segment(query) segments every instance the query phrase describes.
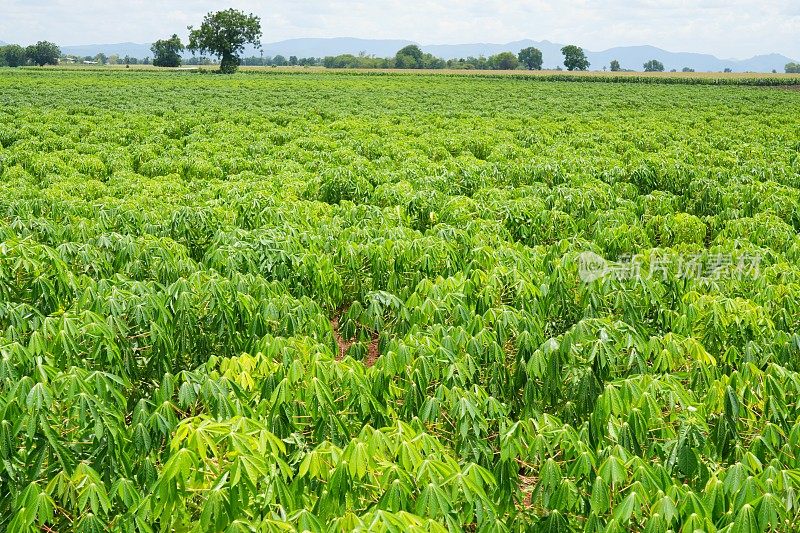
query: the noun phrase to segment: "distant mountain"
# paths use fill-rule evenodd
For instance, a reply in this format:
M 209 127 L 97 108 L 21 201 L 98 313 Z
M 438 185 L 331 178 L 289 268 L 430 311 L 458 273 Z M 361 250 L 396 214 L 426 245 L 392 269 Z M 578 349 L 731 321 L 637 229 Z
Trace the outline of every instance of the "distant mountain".
M 771 72 L 773 69 L 783 73 L 784 66 L 792 59 L 779 54 L 762 55 L 743 60 L 724 60 L 708 54 L 672 52 L 651 46 L 614 47 L 600 52 L 585 51 L 593 70 L 601 69 L 615 59 L 620 62 L 622 69 L 643 70 L 643 64 L 653 58 L 662 62 L 667 70 L 680 70 L 687 67 L 700 71 L 722 71 L 728 67 L 735 72 L 753 71 L 758 72 Z M 425 51 L 445 59 L 482 55 L 486 56 L 505 51 L 517 52 L 523 48 L 532 46 L 542 50 L 544 68 L 553 68 L 562 64 L 563 58 L 561 48 L 565 45 L 544 41 L 523 40 L 504 44 L 429 45 L 420 47 Z
M 652 46 L 635 46 L 631 47 L 618 47 L 600 52 L 588 52 L 587 56 L 591 63 L 593 68 L 599 68 L 603 65 L 608 65 L 612 59 L 618 60 L 623 68 L 641 70 L 643 63 L 651 59 L 657 59 L 662 62 L 667 70 L 675 69 L 680 70 L 684 67 L 692 68 L 698 71 L 721 71 L 728 68 L 735 72 L 755 71 L 760 72 L 770 72 L 774 69 L 782 73 L 786 64 L 792 60 L 788 57 L 777 54 L 756 56 L 745 60 L 723 60 L 709 54 L 669 52 Z
M 398 50 L 415 42 L 406 40 L 380 40 L 349 38 L 298 38 L 263 45 L 264 56 L 282 55 L 288 57 L 292 55 L 299 57 L 321 57 L 334 55 L 349 54 L 357 55 L 362 52 L 371 55 L 382 57 L 394 56 Z
M 95 44 L 71 46 L 60 46 L 61 52 L 66 55 L 87 56 L 94 56 L 102 52 L 108 56 L 116 54 L 122 57 L 126 55 L 137 58 L 152 57 L 152 53 L 150 49 L 151 44 L 141 44 L 126 42 L 127 43 L 109 44 Z
M 712 55 L 706 54 L 667 51 L 653 46 L 625 46 L 597 52 L 585 50 L 593 70 L 600 70 L 614 59 L 618 60 L 624 69 L 642 70 L 642 64 L 651 59 L 656 59 L 662 62 L 667 70 L 688 67 L 699 71 L 721 71 L 728 68 L 735 72 L 753 71 L 758 72 L 783 71 L 785 64 L 793 60 L 780 54 L 759 55 L 748 59 L 720 59 Z M 346 38 L 299 38 L 263 44 L 263 54 L 267 56 L 282 55 L 286 57 L 293 55 L 300 57 L 320 57 L 343 54 L 363 54 L 384 57 L 393 56 L 397 50 L 414 42 L 406 40 L 389 40 Z M 448 45 L 421 45 L 424 51 L 445 59 L 473 56 L 487 56 L 504 51 L 516 52 L 525 47 L 534 46 L 543 51 L 544 68 L 554 68 L 562 63 L 561 44 L 548 41 L 521 40 L 503 44 L 481 43 Z M 140 58 L 151 56 L 150 44 L 120 43 L 60 47 L 63 53 L 84 56 L 93 56 L 100 52 L 110 55 L 129 56 Z M 245 56 L 258 55 L 262 52 L 250 46 L 245 52 Z

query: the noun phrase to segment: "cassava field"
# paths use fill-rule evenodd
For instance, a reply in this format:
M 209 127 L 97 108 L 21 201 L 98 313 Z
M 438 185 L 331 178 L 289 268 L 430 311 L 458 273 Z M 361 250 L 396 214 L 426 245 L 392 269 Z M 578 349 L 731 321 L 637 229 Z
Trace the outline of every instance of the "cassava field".
M 546 81 L 461 76 L 260 72 L 224 77 L 180 72 L 0 71 L 0 531 L 516 531 L 793 531 L 800 526 L 800 91 L 766 87 Z

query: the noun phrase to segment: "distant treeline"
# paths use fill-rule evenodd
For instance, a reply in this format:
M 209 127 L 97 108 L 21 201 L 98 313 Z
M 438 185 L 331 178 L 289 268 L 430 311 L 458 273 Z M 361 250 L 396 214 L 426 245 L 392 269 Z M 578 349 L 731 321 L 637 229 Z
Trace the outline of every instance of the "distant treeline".
M 486 57 L 480 56 L 445 60 L 424 52 L 416 45 L 410 45 L 400 49 L 392 58 L 383 58 L 363 53 L 321 57 L 275 56 L 264 55 L 241 58 L 238 64 L 246 66 L 272 66 L 276 67 L 297 66 L 307 67 L 312 66 L 333 69 L 439 69 L 462 70 L 543 70 L 542 51 L 533 47 L 523 49 L 517 54 L 507 51 Z M 9 66 L 72 64 L 107 65 L 134 65 L 141 64 L 165 67 L 212 65 L 220 65 L 219 59 L 202 56 L 181 57 L 185 48 L 176 34 L 170 39 L 157 41 L 151 48 L 155 56 L 141 59 L 129 56 L 109 55 L 99 53 L 93 56 L 64 55 L 54 43 L 43 41 L 27 47 L 12 45 L 0 46 L 0 67 Z M 590 64 L 582 48 L 571 44 L 561 49 L 564 57 L 563 66 L 569 71 L 584 71 L 589 69 Z M 653 59 L 643 63 L 643 72 L 665 72 L 665 67 L 661 61 Z M 608 66 L 602 66 L 602 71 L 619 72 L 634 72 L 634 70 L 623 68 L 618 60 L 612 60 Z M 800 73 L 800 64 L 792 62 L 785 65 L 785 73 Z M 696 72 L 691 67 L 683 67 L 682 73 Z M 563 70 L 561 65 L 547 66 L 553 70 Z
M 335 69 L 456 69 L 481 70 L 513 70 L 519 68 L 541 69 L 541 57 L 538 63 L 526 64 L 519 57 L 526 57 L 522 52 L 518 55 L 511 52 L 504 52 L 487 57 L 482 56 L 445 60 L 423 52 L 414 44 L 401 49 L 393 58 L 384 58 L 363 54 L 345 54 L 322 57 L 300 57 L 294 56 L 286 57 L 282 55 L 243 58 L 242 65 L 253 66 L 316 66 Z M 560 70 L 562 67 L 553 67 Z

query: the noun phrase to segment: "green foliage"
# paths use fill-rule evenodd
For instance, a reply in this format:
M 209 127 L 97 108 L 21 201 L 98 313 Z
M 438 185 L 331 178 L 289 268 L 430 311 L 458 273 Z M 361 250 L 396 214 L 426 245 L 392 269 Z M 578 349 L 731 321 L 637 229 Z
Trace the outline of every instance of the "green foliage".
M 394 58 L 392 67 L 399 69 L 420 69 L 424 68 L 431 69 L 444 68 L 446 63 L 442 60 L 428 53 L 424 53 L 417 45 L 408 45 L 397 52 Z
M 787 73 L 800 74 L 800 63 L 790 62 L 785 65 L 785 72 Z
M 491 69 L 496 70 L 513 70 L 518 67 L 519 63 L 517 56 L 510 52 L 501 52 L 501 53 L 491 56 L 488 60 Z
M 232 78 L 169 73 L 6 69 L 0 76 L 0 234 L 0 531 L 27 531 L 794 531 L 800 529 L 800 335 L 800 201 L 795 113 L 800 93 L 741 87 L 539 81 L 529 78 L 390 74 L 250 73 Z M 636 255 L 643 275 L 581 281 L 579 257 L 590 250 L 617 268 Z M 758 275 L 733 275 L 732 265 L 759 256 Z M 687 257 L 702 269 L 693 276 L 674 266 Z M 74 98 L 79 86 L 92 106 Z
M 408 45 L 397 52 L 395 56 L 395 68 L 423 68 L 423 57 L 424 55 L 421 49 L 416 45 Z
M 610 62 L 610 66 L 609 70 L 612 72 L 618 72 L 622 70 L 620 64 L 618 60 L 615 59 Z
M 541 50 L 534 47 L 528 47 L 521 50 L 518 54 L 518 60 L 523 66 L 529 70 L 542 70 L 543 58 Z
M 24 65 L 26 61 L 25 48 L 14 44 L 8 44 L 10 45 L 0 46 L 0 66 L 5 67 L 18 67 Z
M 323 59 L 322 66 L 329 68 L 391 68 L 395 65 L 393 60 L 362 55 L 357 56 L 350 54 L 343 54 L 336 56 L 328 56 Z
M 39 66 L 50 65 L 57 65 L 61 52 L 58 46 L 53 43 L 46 41 L 40 41 L 35 44 L 28 46 L 25 50 L 25 57 L 34 64 Z M 19 62 L 17 65 L 12 64 L 12 61 L 8 61 L 11 66 L 18 66 Z
M 560 49 L 564 57 L 564 64 L 568 71 L 572 71 L 576 70 L 583 71 L 589 68 L 590 64 L 582 48 L 574 45 L 568 45 Z
M 648 61 L 643 64 L 643 68 L 645 72 L 664 72 L 665 68 L 662 62 L 654 59 Z
M 154 54 L 152 64 L 158 67 L 177 67 L 181 65 L 181 53 L 185 48 L 177 34 L 173 34 L 171 38 L 162 40 L 157 40 L 151 47 L 152 54 Z
M 231 8 L 226 10 L 210 13 L 206 15 L 199 29 L 189 26 L 189 44 L 187 48 L 193 52 L 198 52 L 202 54 L 209 53 L 221 59 L 220 68 L 220 73 L 229 74 L 235 72 L 241 61 L 240 55 L 244 51 L 246 43 L 260 47 L 261 29 L 260 18 L 252 14 L 248 14 Z

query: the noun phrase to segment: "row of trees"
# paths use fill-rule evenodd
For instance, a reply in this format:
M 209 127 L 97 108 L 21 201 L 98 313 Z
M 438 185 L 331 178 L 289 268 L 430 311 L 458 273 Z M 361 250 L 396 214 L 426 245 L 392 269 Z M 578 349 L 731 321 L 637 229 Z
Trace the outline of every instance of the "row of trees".
M 408 45 L 397 52 L 393 58 L 379 58 L 362 54 L 358 56 L 347 54 L 325 57 L 321 65 L 330 68 L 386 68 L 409 69 L 446 69 L 507 70 L 523 69 L 532 70 L 541 70 L 543 66 L 543 58 L 541 50 L 534 47 L 530 47 L 523 49 L 517 54 L 507 51 L 486 57 L 473 57 L 445 60 L 424 52 L 416 45 Z M 586 70 L 590 65 L 582 49 L 576 46 L 568 46 L 561 50 L 564 55 L 564 65 L 569 70 Z
M 112 54 L 109 56 L 102 52 L 92 56 L 79 56 L 71 54 L 62 55 L 59 62 L 105 65 L 150 65 L 152 61 L 149 56 L 140 59 L 136 57 L 128 55 L 122 56 L 118 54 Z
M 41 66 L 58 63 L 61 52 L 58 46 L 48 41 L 40 41 L 35 44 L 27 47 L 23 47 L 15 44 L 0 47 L 0 66 L 18 67 L 30 64 Z
M 408 45 L 397 52 L 393 58 L 381 58 L 362 54 L 358 55 L 346 54 L 335 56 L 329 56 L 311 64 L 316 64 L 330 68 L 386 68 L 409 69 L 463 69 L 486 70 L 513 70 L 518 69 L 541 70 L 543 65 L 542 51 L 534 47 L 525 48 L 517 54 L 508 51 L 485 57 L 473 57 L 445 60 L 424 52 L 416 45 Z M 570 70 L 585 70 L 589 65 L 582 50 L 578 47 L 565 47 L 565 65 Z

